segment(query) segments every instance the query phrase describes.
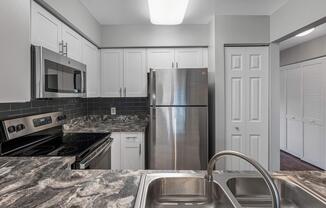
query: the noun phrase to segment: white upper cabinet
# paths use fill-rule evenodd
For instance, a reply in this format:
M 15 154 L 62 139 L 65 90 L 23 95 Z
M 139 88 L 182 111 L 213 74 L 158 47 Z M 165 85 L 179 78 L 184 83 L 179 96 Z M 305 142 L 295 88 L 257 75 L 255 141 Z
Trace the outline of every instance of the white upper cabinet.
M 56 18 L 32 0 L 31 21 L 31 32 L 32 44 L 45 47 L 53 51 L 57 52 L 61 49 L 59 45 L 62 39 L 61 36 L 61 29 L 62 23 Z
M 201 48 L 177 48 L 179 49 L 175 49 L 175 56 L 176 68 L 200 68 L 204 66 L 203 63 L 203 49 Z
M 146 97 L 147 95 L 147 82 L 146 59 L 146 49 L 125 49 L 124 52 L 124 93 L 125 97 Z
M 123 50 L 117 49 L 103 49 L 105 50 L 101 50 L 101 97 L 122 97 L 123 95 Z
M 146 60 L 146 49 L 104 49 L 101 53 L 101 97 L 147 97 L 147 83 Z
M 86 40 L 83 41 L 83 46 L 82 50 L 83 54 L 83 63 L 86 64 L 87 70 L 86 86 L 87 88 L 87 97 L 100 97 L 100 53 L 96 46 L 95 46 Z
M 77 61 L 82 62 L 82 50 L 83 38 L 77 33 L 73 30 L 67 26 L 63 24 L 62 26 L 62 30 L 63 50 L 63 54 Z
M 155 49 L 148 49 L 147 52 L 148 68 L 148 72 L 151 68 L 154 69 L 168 69 L 173 68 L 175 67 L 174 58 L 174 49 L 168 48 L 163 48 L 157 49 L 159 48 Z
M 7 0 L 3 1 L 0 1 L 0 19 L 1 31 L 0 46 L 1 44 L 0 53 L 0 61 L 1 65 L 0 74 L 0 103 L 17 102 L 25 102 L 30 101 L 31 97 L 30 65 L 31 60 L 30 47 L 30 1 L 20 1 Z
M 32 0 L 32 8 L 31 12 L 32 16 L 31 21 L 32 29 L 31 34 L 32 44 L 39 46 L 42 46 L 53 51 L 60 53 L 69 57 L 77 61 L 82 62 L 82 54 L 83 38 L 79 34 L 63 23 L 39 5 Z

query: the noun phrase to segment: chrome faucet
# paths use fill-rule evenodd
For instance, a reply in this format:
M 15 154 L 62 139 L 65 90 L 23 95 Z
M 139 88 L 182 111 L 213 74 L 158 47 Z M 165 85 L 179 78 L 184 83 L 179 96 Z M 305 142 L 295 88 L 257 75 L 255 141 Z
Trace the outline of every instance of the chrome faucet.
M 212 173 L 216 162 L 221 158 L 227 156 L 234 156 L 242 159 L 246 161 L 256 168 L 263 178 L 268 187 L 270 192 L 271 192 L 272 198 L 272 206 L 275 208 L 280 208 L 280 198 L 278 190 L 271 176 L 266 169 L 265 169 L 256 161 L 252 159 L 241 153 L 234 151 L 230 151 L 226 150 L 215 154 L 210 160 L 208 166 L 207 172 L 207 176 L 206 176 L 209 181 L 213 181 L 213 177 Z

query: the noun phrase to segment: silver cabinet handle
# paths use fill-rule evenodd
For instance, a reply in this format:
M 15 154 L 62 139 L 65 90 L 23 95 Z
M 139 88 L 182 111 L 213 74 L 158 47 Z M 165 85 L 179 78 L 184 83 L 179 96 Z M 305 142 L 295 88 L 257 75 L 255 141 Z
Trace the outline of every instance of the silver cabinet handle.
M 176 62 L 176 68 L 180 68 L 178 66 L 178 62 Z
M 172 62 L 172 68 L 174 68 L 174 62 Z
M 121 86 L 119 91 L 120 97 L 122 97 L 122 90 Z
M 239 127 L 235 127 L 235 128 L 238 132 L 240 129 Z
M 68 52 L 68 43 L 67 43 L 63 45 L 63 55 L 66 56 L 67 56 Z
M 126 86 L 124 89 L 124 95 L 126 98 Z
M 139 155 L 141 155 L 141 150 L 142 152 L 141 148 L 141 144 L 139 144 Z
M 61 42 L 60 40 L 59 47 L 59 54 L 63 55 L 63 50 L 64 44 L 63 39 Z
M 126 139 L 136 139 L 138 137 L 126 137 Z

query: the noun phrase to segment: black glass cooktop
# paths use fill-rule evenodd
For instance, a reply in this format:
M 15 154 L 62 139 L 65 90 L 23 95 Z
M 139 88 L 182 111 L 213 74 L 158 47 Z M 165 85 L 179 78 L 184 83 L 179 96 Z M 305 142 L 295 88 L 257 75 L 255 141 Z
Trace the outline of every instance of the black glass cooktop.
M 90 152 L 95 149 L 105 141 L 109 134 L 99 133 L 91 133 L 87 134 L 81 133 L 79 134 L 69 134 L 58 136 L 53 137 L 45 140 L 34 145 L 31 145 L 25 148 L 6 154 L 6 156 L 73 156 L 82 157 Z

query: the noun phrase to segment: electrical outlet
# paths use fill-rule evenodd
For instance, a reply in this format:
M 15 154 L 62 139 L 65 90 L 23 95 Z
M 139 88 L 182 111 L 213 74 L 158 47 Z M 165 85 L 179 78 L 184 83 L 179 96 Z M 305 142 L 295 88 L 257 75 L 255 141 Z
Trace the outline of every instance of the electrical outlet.
M 116 115 L 116 108 L 115 107 L 111 107 L 111 115 Z

